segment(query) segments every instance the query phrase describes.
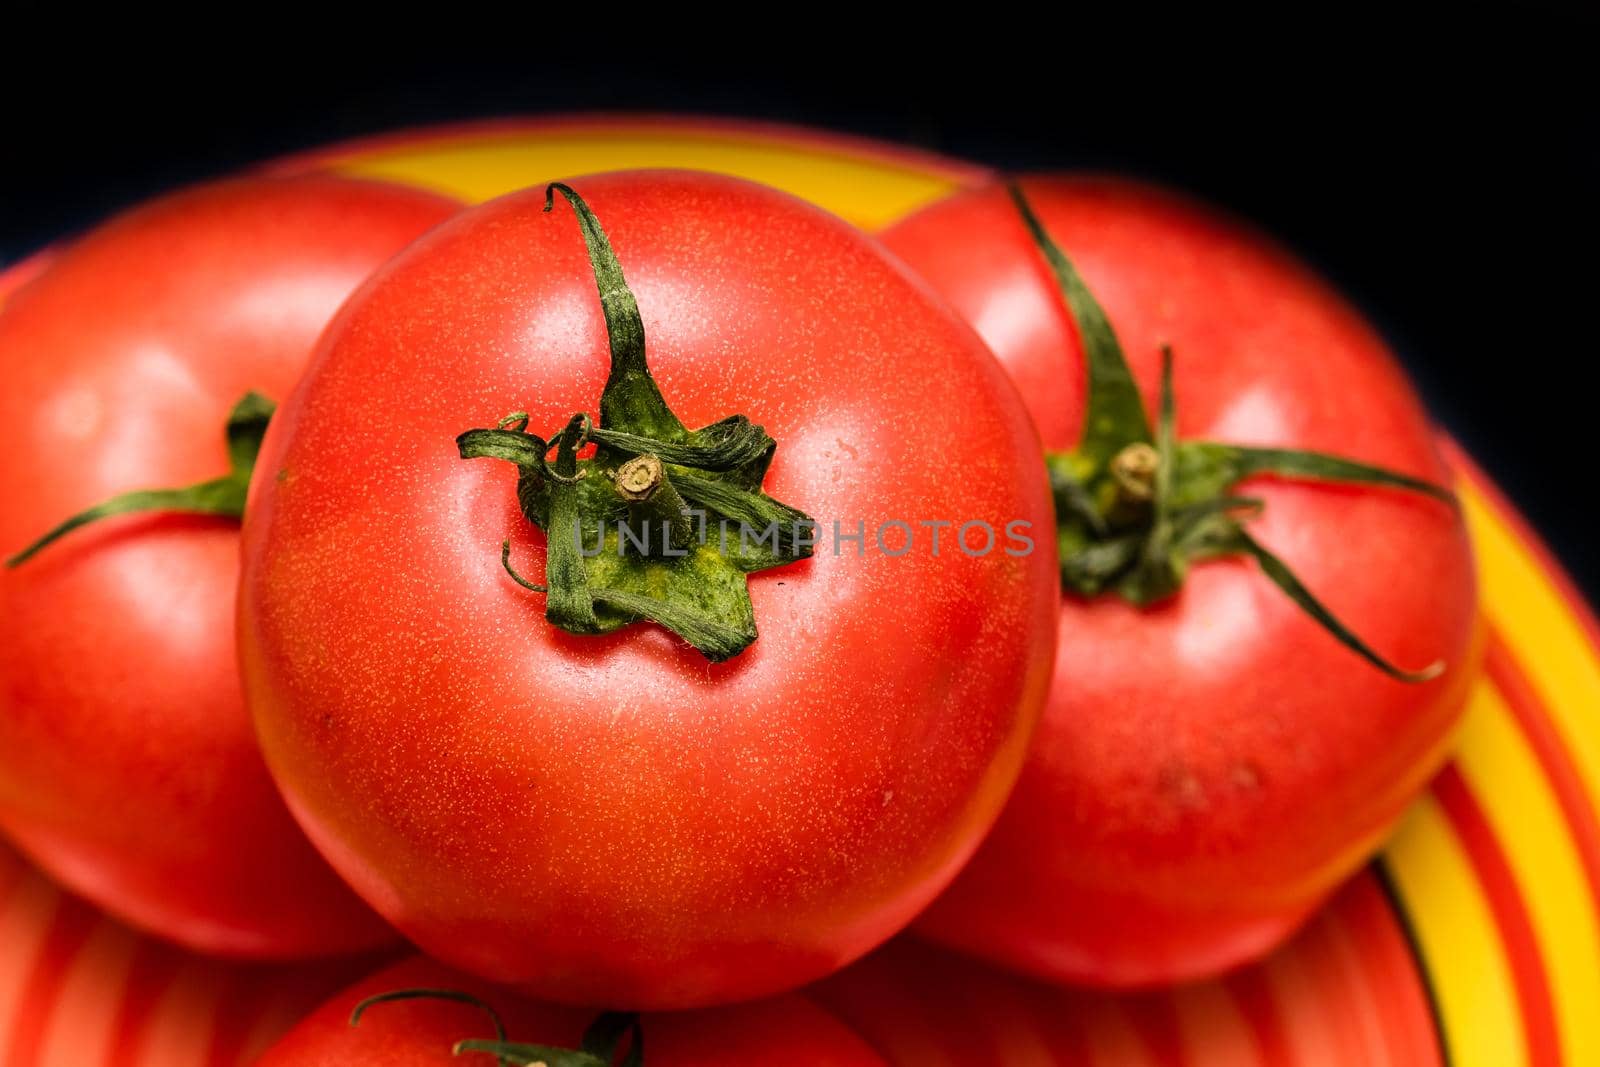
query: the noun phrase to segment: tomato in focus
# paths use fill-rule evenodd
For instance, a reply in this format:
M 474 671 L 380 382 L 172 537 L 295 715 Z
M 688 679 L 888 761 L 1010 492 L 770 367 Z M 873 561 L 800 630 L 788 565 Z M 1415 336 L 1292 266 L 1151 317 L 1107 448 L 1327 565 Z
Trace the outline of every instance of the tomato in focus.
M 551 1000 L 640 1009 L 699 1006 L 775 993 L 835 970 L 902 927 L 956 874 L 1010 790 L 1048 680 L 1058 605 L 1047 480 L 1021 400 L 972 331 L 851 227 L 786 195 L 731 178 L 683 172 L 632 172 L 585 178 L 571 183 L 603 228 L 627 279 L 602 274 L 595 232 L 554 190 L 528 190 L 469 211 L 413 247 L 347 308 L 267 437 L 247 516 L 240 641 L 249 699 L 269 763 L 304 828 L 356 891 L 427 952 L 456 967 Z M 717 630 L 636 622 L 598 633 L 628 617 L 590 588 L 577 604 L 523 586 L 599 577 L 599 560 L 575 560 L 527 516 L 549 523 L 568 495 L 632 491 L 625 470 L 582 466 L 584 441 L 606 455 L 612 382 L 649 389 L 638 369 L 607 372 L 635 295 L 653 380 L 683 425 L 746 433 L 726 417 L 746 414 L 778 443 L 739 475 L 818 523 L 816 551 L 746 577 L 758 638 L 741 651 L 706 652 Z M 690 497 L 726 474 L 679 464 L 674 444 L 665 468 Z M 959 550 L 956 525 L 990 523 L 997 543 L 984 555 Z M 457 435 L 521 466 L 461 459 Z M 1037 550 L 1006 552 L 1012 521 L 1038 533 Z M 654 487 L 663 475 L 638 454 L 624 466 Z M 937 555 L 921 519 L 953 522 Z M 712 598 L 741 610 L 745 576 Z M 702 543 L 685 567 L 722 567 Z

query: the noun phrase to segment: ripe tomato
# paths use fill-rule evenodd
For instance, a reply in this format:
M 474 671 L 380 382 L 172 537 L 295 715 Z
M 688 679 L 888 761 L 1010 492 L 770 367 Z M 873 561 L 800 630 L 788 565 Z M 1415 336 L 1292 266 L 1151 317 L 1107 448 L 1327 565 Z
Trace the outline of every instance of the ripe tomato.
M 1101 562 L 1127 595 L 1064 598 L 1056 675 L 1027 768 L 993 836 L 920 926 L 931 937 L 1044 977 L 1118 986 L 1203 976 L 1260 954 L 1280 941 L 1375 848 L 1441 760 L 1473 671 L 1475 622 L 1473 564 L 1461 516 L 1450 504 L 1402 489 L 1275 476 L 1221 479 L 1219 536 L 1187 559 L 1149 551 L 1141 533 L 1112 546 L 1087 537 L 1067 481 L 1085 453 L 1086 335 L 1105 353 L 1116 341 L 1079 330 L 1060 283 L 1007 189 L 997 186 L 944 200 L 893 228 L 885 241 L 975 325 L 1021 388 L 1051 458 L 1063 514 L 1063 577 L 1086 583 Z M 1192 438 L 1335 454 L 1436 483 L 1448 480 L 1424 411 L 1381 339 L 1344 301 L 1291 257 L 1234 222 L 1167 192 L 1117 179 L 1043 178 L 1021 184 L 1045 232 L 1108 315 L 1146 405 L 1157 396 L 1164 345 L 1171 345 L 1178 459 L 1164 469 L 1170 487 L 1224 453 L 1182 442 Z M 1285 578 L 1262 553 L 1274 553 L 1350 631 L 1344 644 L 1273 582 Z M 1396 680 L 1352 653 L 1361 641 L 1373 663 L 1446 666 L 1431 682 Z M 1129 386 L 1132 407 L 1110 419 L 1143 423 L 1147 416 Z M 1109 477 L 1087 488 L 1119 494 Z
M 155 513 L 103 520 L 51 544 L 26 562 L 0 572 L 0 827 L 32 858 L 71 888 L 131 922 L 204 951 L 253 956 L 291 956 L 347 949 L 380 941 L 388 932 L 325 866 L 288 816 L 260 757 L 240 692 L 232 621 L 238 569 L 237 523 L 225 517 Z M 0 417 L 12 435 L 0 460 L 0 547 L 9 556 L 73 513 L 127 491 L 188 484 L 229 470 L 223 430 L 229 407 L 249 389 L 286 396 L 336 307 L 376 266 L 455 209 L 443 199 L 379 183 L 320 177 L 233 180 L 186 191 L 134 209 L 75 242 L 10 299 L 0 317 Z
M 418 244 L 349 307 L 268 436 L 247 519 L 240 617 L 246 688 L 269 764 L 308 833 L 355 889 L 411 938 L 445 962 L 549 999 L 630 1008 L 684 1007 L 764 995 L 832 971 L 908 923 L 965 861 L 1009 792 L 1048 679 L 1058 598 L 1048 535 L 1029 553 L 1000 533 L 1012 522 L 1049 534 L 1047 481 L 1021 400 L 972 332 L 854 230 L 791 197 L 738 180 L 676 171 L 587 177 L 576 185 L 611 238 L 626 281 L 588 210 L 535 189 L 471 210 Z M 628 517 L 653 480 L 718 515 L 800 508 L 819 524 L 816 551 L 774 556 L 718 544 L 716 521 L 685 561 L 619 556 L 614 528 L 600 556 L 578 559 L 571 540 L 541 533 L 569 505 Z M 997 542 L 987 555 L 959 550 L 953 525 L 936 554 L 927 521 L 991 523 Z M 550 596 L 522 589 L 502 568 L 502 538 L 518 570 L 546 575 Z M 740 412 L 764 424 L 771 438 L 737 420 L 683 434 Z M 737 469 L 692 451 L 739 451 Z M 521 457 L 518 468 L 460 456 Z M 626 448 L 629 427 L 659 440 Z M 669 625 L 622 624 L 654 612 Z M 566 426 L 547 442 L 525 430 Z M 593 516 L 578 527 L 592 551 Z
M 456 1042 L 495 1040 L 498 1023 L 510 1043 L 549 1046 L 544 1050 L 509 1056 L 503 1063 L 541 1062 L 553 1067 L 610 1067 L 614 1057 L 582 1058 L 580 1046 L 596 1016 L 593 1010 L 530 1002 L 419 957 L 396 964 L 333 997 L 277 1043 L 258 1061 L 259 1067 L 348 1067 L 353 1064 L 383 1064 L 387 1067 L 423 1067 L 495 1062 L 490 1052 L 464 1049 L 459 1058 L 451 1053 Z M 743 1067 L 884 1067 L 884 1061 L 844 1024 L 806 998 L 791 995 L 733 1007 L 638 1018 L 636 1034 L 642 1038 L 640 1067 Z M 432 997 L 374 1000 L 384 994 L 419 990 L 466 995 L 471 1001 Z M 625 1055 L 629 1040 L 623 1035 L 615 1054 Z M 619 1025 L 631 1021 L 612 1017 Z

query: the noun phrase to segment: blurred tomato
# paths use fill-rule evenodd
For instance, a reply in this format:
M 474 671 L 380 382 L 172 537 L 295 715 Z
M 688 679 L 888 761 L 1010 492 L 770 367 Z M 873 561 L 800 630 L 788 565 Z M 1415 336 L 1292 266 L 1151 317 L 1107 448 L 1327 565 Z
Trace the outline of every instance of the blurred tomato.
M 555 1050 L 578 1050 L 596 1015 L 593 1010 L 528 1002 L 419 957 L 389 968 L 336 995 L 269 1050 L 258 1067 L 348 1067 L 355 1064 L 382 1064 L 386 1067 L 423 1067 L 495 1062 L 488 1052 L 451 1053 L 459 1040 L 496 1040 L 498 1023 L 510 1042 L 548 1046 Z M 884 1067 L 884 1063 L 862 1039 L 816 1004 L 792 995 L 733 1007 L 639 1017 L 635 1036 L 642 1040 L 642 1067 Z M 432 997 L 368 1003 L 355 1024 L 351 1023 L 355 1008 L 375 995 L 419 989 L 469 995 L 477 1004 Z M 509 1061 L 611 1065 L 610 1056 L 587 1060 L 529 1055 Z M 615 1050 L 620 1057 L 629 1046 L 626 1035 Z
M 376 943 L 390 935 L 324 865 L 289 818 L 262 763 L 243 704 L 235 662 L 233 608 L 238 570 L 237 520 L 159 512 L 107 519 L 71 533 L 0 577 L 0 826 L 30 857 L 71 888 L 135 924 L 206 952 L 271 957 L 333 952 Z M 249 389 L 282 399 L 300 376 L 316 339 L 345 297 L 385 260 L 455 210 L 449 201 L 396 186 L 328 177 L 237 179 L 180 192 L 129 211 L 66 247 L 0 311 L 0 417 L 10 434 L 0 458 L 0 552 L 15 553 L 72 514 L 129 490 L 181 486 L 226 474 L 230 460 L 222 432 L 231 406 Z

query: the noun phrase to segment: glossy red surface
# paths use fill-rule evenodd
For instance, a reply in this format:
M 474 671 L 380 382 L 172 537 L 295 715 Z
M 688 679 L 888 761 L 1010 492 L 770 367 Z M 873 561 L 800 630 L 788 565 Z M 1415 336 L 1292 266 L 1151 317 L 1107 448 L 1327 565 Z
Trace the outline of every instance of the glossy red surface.
M 1235 489 L 1267 503 L 1250 527 L 1331 609 L 1384 655 L 1407 667 L 1446 661 L 1446 675 L 1421 687 L 1395 682 L 1358 660 L 1243 559 L 1197 563 L 1178 597 L 1146 611 L 1113 597 L 1064 600 L 1054 687 L 1017 793 L 971 866 L 920 923 L 930 936 L 1048 978 L 1131 986 L 1202 976 L 1261 954 L 1280 941 L 1371 853 L 1442 759 L 1476 662 L 1473 561 L 1461 516 L 1447 505 L 1414 494 L 1259 477 Z M 1174 346 L 1178 437 L 1327 451 L 1440 482 L 1450 481 L 1421 405 L 1376 331 L 1308 269 L 1252 231 L 1196 203 L 1127 180 L 1078 177 L 1024 182 L 1038 215 L 1108 312 L 1150 407 L 1157 393 L 1161 345 Z M 1086 391 L 1081 348 L 1054 281 L 1002 187 L 956 195 L 897 224 L 884 240 L 976 326 L 1018 384 L 1049 450 L 1070 450 L 1080 434 Z
M 518 513 L 511 466 L 458 459 L 454 436 L 521 409 L 542 429 L 595 406 L 607 368 L 605 330 L 577 223 L 563 205 L 546 215 L 542 190 L 514 195 L 467 213 L 408 252 L 343 315 L 267 442 L 248 521 L 241 609 L 244 668 L 264 751 L 303 826 L 360 894 L 425 949 L 453 965 L 560 1000 L 628 1007 L 682 1006 L 745 998 L 793 986 L 836 968 L 900 929 L 954 874 L 991 822 L 1013 781 L 1048 678 L 1058 600 L 1049 540 L 1030 556 L 973 556 L 928 542 L 902 556 L 831 549 L 832 525 L 937 518 L 1049 526 L 1050 505 L 1035 439 L 1018 396 L 972 334 L 854 230 L 796 199 L 736 179 L 659 171 L 576 180 L 610 235 L 643 312 L 652 369 L 669 403 L 690 427 L 744 412 L 779 440 L 766 489 L 818 518 L 824 532 L 816 558 L 751 578 L 759 640 L 735 660 L 714 666 L 667 631 L 640 624 L 604 637 L 567 635 L 545 621 L 543 599 L 512 584 L 499 565 L 503 536 L 524 573 L 542 574 L 543 536 Z

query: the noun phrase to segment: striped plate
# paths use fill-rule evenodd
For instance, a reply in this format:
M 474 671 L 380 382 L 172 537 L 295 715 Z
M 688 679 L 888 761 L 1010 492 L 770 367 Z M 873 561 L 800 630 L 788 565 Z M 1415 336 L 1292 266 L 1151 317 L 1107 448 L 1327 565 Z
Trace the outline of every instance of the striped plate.
M 898 945 L 826 987 L 826 996 L 908 1064 L 1061 1063 L 1268 1067 L 1455 1064 L 1512 1067 L 1600 1063 L 1600 628 L 1535 536 L 1469 459 L 1446 443 L 1463 477 L 1463 495 L 1478 553 L 1491 640 L 1463 732 L 1459 756 L 1415 806 L 1386 852 L 1291 944 L 1267 962 L 1216 983 L 1129 999 L 1064 992 L 985 972 L 916 946 Z M 242 1063 L 311 1002 L 350 975 L 350 965 L 280 968 L 238 967 L 194 958 L 136 936 L 63 895 L 11 854 L 0 849 L 0 1063 L 12 1067 L 170 1067 Z M 944 194 L 987 177 L 985 169 L 845 137 L 703 119 L 584 119 L 495 122 L 384 137 L 273 163 L 273 170 L 325 169 L 409 183 L 475 201 L 559 176 L 632 166 L 685 166 L 743 175 L 791 191 L 868 228 L 880 228 Z M 0 297 L 40 264 L 34 259 L 0 276 Z

